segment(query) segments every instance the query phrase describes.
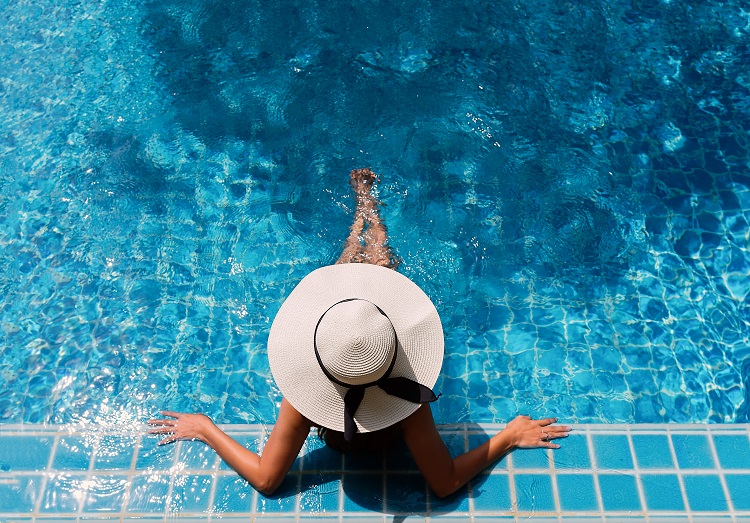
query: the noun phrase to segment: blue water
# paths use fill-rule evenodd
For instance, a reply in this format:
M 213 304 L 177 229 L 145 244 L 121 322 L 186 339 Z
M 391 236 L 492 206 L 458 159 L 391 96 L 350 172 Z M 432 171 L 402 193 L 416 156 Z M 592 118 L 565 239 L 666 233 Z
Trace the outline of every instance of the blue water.
M 438 422 L 505 422 L 519 412 L 581 422 L 747 422 L 750 384 L 748 291 L 749 249 L 750 10 L 744 1 L 437 2 L 240 2 L 209 0 L 111 1 L 2 1 L 0 5 L 0 297 L 0 416 L 3 422 L 132 424 L 163 408 L 205 412 L 221 423 L 273 423 L 280 395 L 270 376 L 265 347 L 268 329 L 283 299 L 307 272 L 337 259 L 354 210 L 347 179 L 349 169 L 369 166 L 383 177 L 378 189 L 393 246 L 403 260 L 400 270 L 424 288 L 438 306 L 446 332 L 446 359 L 437 388 L 443 395 L 434 410 Z

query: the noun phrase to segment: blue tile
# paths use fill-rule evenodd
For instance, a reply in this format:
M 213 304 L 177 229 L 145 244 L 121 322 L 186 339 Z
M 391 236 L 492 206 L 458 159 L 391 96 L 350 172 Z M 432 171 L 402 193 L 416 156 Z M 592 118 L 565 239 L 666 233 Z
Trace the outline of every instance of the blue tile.
M 347 471 L 363 472 L 370 471 L 382 471 L 385 463 L 385 456 L 383 452 L 377 452 L 373 453 L 343 454 L 343 469 Z
M 249 483 L 240 477 L 233 475 L 226 475 L 217 477 L 216 491 L 213 506 L 213 510 L 218 514 L 248 513 L 252 511 L 252 502 L 255 491 Z
M 602 503 L 605 511 L 624 511 L 639 510 L 641 507 L 635 477 L 623 474 L 615 475 L 599 475 L 599 480 Z
M 92 476 L 87 490 L 84 507 L 84 510 L 88 512 L 120 512 L 129 483 L 128 477 L 123 475 L 103 475 L 99 476 Z
M 441 437 L 453 458 L 466 452 L 466 439 L 463 432 L 454 433 L 442 433 Z
M 587 469 L 591 467 L 587 439 L 584 435 L 571 435 L 566 438 L 555 440 L 555 443 L 560 444 L 561 448 L 552 451 L 552 456 L 556 470 L 561 470 L 569 469 L 574 470 Z
M 674 466 L 670 452 L 668 439 L 666 435 L 633 435 L 632 438 L 636 458 L 639 467 L 643 469 L 666 468 L 673 468 Z
M 439 498 L 427 487 L 427 495 L 430 506 L 430 510 L 431 516 L 453 514 L 469 511 L 469 490 L 467 484 L 456 491 L 455 493 L 444 498 Z
M 57 474 L 48 478 L 47 484 L 40 505 L 40 512 L 45 513 L 54 513 L 77 512 L 81 501 L 86 493 L 85 475 L 75 474 Z
M 348 474 L 343 477 L 344 504 L 343 509 L 348 512 L 353 511 L 382 511 L 384 502 L 385 491 L 384 478 L 383 474 Z
M 703 435 L 686 435 L 676 434 L 672 436 L 672 441 L 677 459 L 678 465 L 681 469 L 714 469 L 715 465 L 711 452 L 708 438 Z
M 335 474 L 302 474 L 301 479 L 299 513 L 324 513 L 337 512 L 339 505 L 339 498 L 341 486 L 340 476 Z
M 218 456 L 215 451 L 200 441 L 181 441 L 179 453 L 177 460 L 179 464 L 183 464 L 187 470 L 211 470 L 216 463 Z
M 719 435 L 715 435 L 713 438 L 715 446 L 721 466 L 725 469 L 750 469 L 750 443 L 747 436 Z
M 160 513 L 165 511 L 170 478 L 169 476 L 156 474 L 152 475 L 133 476 L 127 508 L 127 511 L 132 512 Z
M 135 468 L 139 470 L 165 470 L 173 466 L 177 446 L 176 444 L 158 445 L 158 439 L 152 437 L 142 438 L 138 451 Z
M 330 448 L 316 437 L 307 440 L 303 457 L 302 462 L 303 469 L 307 471 L 340 471 L 343 467 L 343 453 Z
M 547 469 L 549 466 L 549 460 L 548 451 L 545 449 L 520 449 L 513 451 L 511 457 L 514 470 L 515 469 Z
M 42 477 L 38 476 L 22 476 L 15 478 L 9 482 L 0 483 L 0 512 L 27 513 L 33 512 L 41 487 Z
M 750 510 L 750 488 L 747 487 L 750 485 L 750 475 L 740 474 L 726 474 L 725 479 L 731 500 L 734 506 L 735 510 Z
M 472 495 L 474 502 L 474 507 L 475 511 L 508 511 L 512 510 L 508 476 L 503 474 L 483 474 L 475 478 L 472 482 Z
M 396 470 L 408 472 L 417 471 L 418 469 L 405 443 L 399 442 L 398 444 L 386 451 L 384 455 L 385 461 L 385 468 L 389 471 L 394 471 Z
M 560 501 L 561 510 L 570 512 L 575 511 L 587 511 L 598 510 L 597 496 L 594 488 L 593 477 L 586 474 L 557 474 L 557 488 Z
M 0 472 L 16 471 L 21 470 L 44 470 L 48 462 L 53 443 L 53 437 L 11 436 L 2 436 L 0 439 Z
M 410 513 L 426 511 L 427 484 L 421 474 L 415 474 L 388 474 L 386 477 L 386 487 L 385 506 L 387 511 L 394 512 L 406 512 Z
M 664 475 L 642 475 L 641 480 L 646 500 L 647 508 L 651 510 L 676 510 L 681 511 L 685 509 L 681 494 L 677 476 L 666 474 Z
M 298 476 L 295 474 L 288 474 L 276 492 L 270 496 L 266 496 L 260 493 L 257 496 L 256 511 L 260 513 L 295 513 L 297 498 L 297 490 Z
M 55 453 L 52 468 L 60 471 L 73 470 L 84 471 L 88 470 L 93 452 L 93 445 L 91 441 L 82 437 L 68 436 L 60 438 Z
M 715 475 L 687 475 L 683 477 L 684 485 L 688 500 L 688 503 L 692 511 L 724 511 L 728 508 L 719 476 Z
M 596 461 L 598 469 L 633 469 L 633 462 L 627 437 L 620 435 L 596 435 L 592 437 Z
M 468 445 L 469 449 L 473 449 L 479 446 L 489 440 L 491 436 L 488 434 L 468 434 Z M 495 463 L 488 468 L 487 471 L 498 470 L 507 470 L 508 467 L 507 462 L 507 455 L 500 460 Z
M 129 470 L 131 466 L 135 449 L 136 438 L 125 436 L 104 436 L 100 442 L 94 460 L 94 470 Z
M 212 477 L 209 475 L 196 475 L 183 474 L 174 477 L 172 491 L 169 508 L 170 512 L 178 513 L 183 511 L 194 512 L 203 512 L 207 510 L 208 506 L 212 482 Z
M 541 474 L 515 474 L 513 479 L 514 481 L 518 510 L 525 511 L 548 511 L 555 510 L 555 506 L 550 476 Z

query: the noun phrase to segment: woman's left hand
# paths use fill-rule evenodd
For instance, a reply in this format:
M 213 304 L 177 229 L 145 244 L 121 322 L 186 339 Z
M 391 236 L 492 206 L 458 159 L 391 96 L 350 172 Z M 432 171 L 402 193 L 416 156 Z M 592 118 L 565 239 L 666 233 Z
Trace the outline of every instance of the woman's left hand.
M 528 416 L 518 416 L 509 423 L 504 430 L 508 432 L 514 448 L 534 448 L 543 447 L 556 449 L 561 447 L 550 440 L 567 437 L 571 429 L 569 426 L 564 426 L 552 425 L 558 420 L 555 418 L 549 418 L 537 420 L 533 420 Z
M 149 425 L 157 427 L 149 430 L 148 434 L 155 434 L 166 435 L 168 436 L 160 441 L 159 445 L 168 444 L 178 440 L 197 440 L 206 441 L 205 437 L 209 430 L 215 426 L 211 420 L 206 416 L 202 414 L 187 414 L 168 411 L 162 411 L 161 414 L 173 419 L 152 419 L 148 421 Z

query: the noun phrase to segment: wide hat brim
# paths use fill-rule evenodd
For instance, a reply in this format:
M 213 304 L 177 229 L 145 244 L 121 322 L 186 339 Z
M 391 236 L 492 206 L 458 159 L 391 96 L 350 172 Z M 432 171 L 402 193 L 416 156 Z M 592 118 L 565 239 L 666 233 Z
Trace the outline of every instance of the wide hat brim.
M 272 374 L 283 395 L 298 412 L 315 424 L 337 431 L 344 432 L 344 396 L 348 389 L 329 381 L 316 360 L 313 342 L 317 321 L 332 305 L 342 300 L 353 298 L 368 300 L 382 309 L 393 324 L 398 340 L 398 353 L 391 377 L 404 376 L 430 388 L 434 386 L 441 370 L 444 348 L 443 330 L 437 310 L 427 295 L 412 281 L 394 270 L 370 264 L 350 263 L 323 267 L 314 271 L 301 280 L 282 305 L 272 324 L 268 341 L 268 355 Z M 397 423 L 416 411 L 420 405 L 388 394 L 376 385 L 368 387 L 354 418 L 359 432 L 377 431 Z

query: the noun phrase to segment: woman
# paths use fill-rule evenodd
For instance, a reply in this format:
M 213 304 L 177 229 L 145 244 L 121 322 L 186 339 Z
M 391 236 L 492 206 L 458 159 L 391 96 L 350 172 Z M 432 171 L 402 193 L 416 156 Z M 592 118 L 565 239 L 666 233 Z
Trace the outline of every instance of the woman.
M 345 451 L 387 444 L 394 435 L 402 437 L 430 488 L 439 497 L 450 495 L 491 464 L 515 448 L 560 448 L 552 440 L 567 436 L 570 427 L 552 425 L 557 419 L 534 420 L 520 415 L 483 445 L 452 459 L 437 430 L 428 403 L 437 399 L 431 388 L 438 378 L 443 358 L 443 332 L 436 309 L 423 290 L 395 270 L 399 261 L 387 243 L 386 229 L 379 216 L 379 203 L 370 192 L 377 176 L 368 168 L 351 171 L 351 185 L 356 195 L 355 219 L 342 254 L 336 264 L 313 271 L 299 283 L 282 305 L 269 333 L 268 352 L 272 373 L 284 397 L 277 420 L 261 455 L 250 451 L 224 433 L 206 415 L 161 412 L 172 419 L 152 419 L 150 433 L 165 435 L 160 445 L 183 439 L 199 439 L 214 449 L 225 462 L 263 494 L 271 494 L 279 487 L 297 456 L 312 427 L 317 427 L 328 443 Z

